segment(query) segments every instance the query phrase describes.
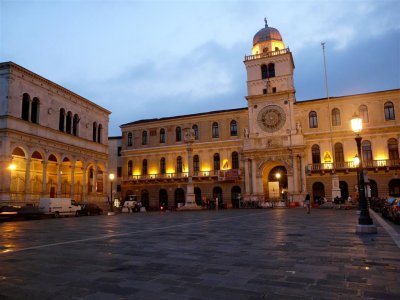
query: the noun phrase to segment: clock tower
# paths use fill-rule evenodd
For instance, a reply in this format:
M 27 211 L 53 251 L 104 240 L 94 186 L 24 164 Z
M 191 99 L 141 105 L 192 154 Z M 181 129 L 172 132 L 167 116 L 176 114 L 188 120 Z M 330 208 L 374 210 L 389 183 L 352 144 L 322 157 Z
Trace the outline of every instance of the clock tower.
M 270 183 L 273 173 L 279 170 L 285 173 L 284 184 L 279 184 L 277 197 L 281 198 L 284 193 L 292 195 L 304 189 L 304 183 L 299 181 L 298 157 L 304 148 L 301 127 L 295 121 L 294 107 L 296 102 L 293 76 L 295 65 L 289 48 L 285 46 L 281 34 L 277 29 L 269 26 L 265 18 L 265 26 L 256 33 L 253 39 L 252 53 L 244 58 L 247 74 L 247 94 L 249 121 L 248 127 L 245 131 L 244 149 L 246 185 L 246 195 L 257 198 L 271 198 L 273 182 Z

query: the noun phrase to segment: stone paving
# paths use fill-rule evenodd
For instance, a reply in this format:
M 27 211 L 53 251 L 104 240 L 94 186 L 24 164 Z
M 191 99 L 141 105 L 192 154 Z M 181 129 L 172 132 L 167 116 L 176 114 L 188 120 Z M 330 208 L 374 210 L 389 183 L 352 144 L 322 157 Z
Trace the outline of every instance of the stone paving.
M 382 226 L 377 221 L 378 235 L 355 235 L 357 218 L 355 210 L 330 210 L 314 209 L 309 216 L 301 209 L 243 209 L 239 210 L 122 214 L 114 216 L 75 217 L 32 221 L 0 223 L 0 299 L 219 299 L 400 299 L 400 250 Z

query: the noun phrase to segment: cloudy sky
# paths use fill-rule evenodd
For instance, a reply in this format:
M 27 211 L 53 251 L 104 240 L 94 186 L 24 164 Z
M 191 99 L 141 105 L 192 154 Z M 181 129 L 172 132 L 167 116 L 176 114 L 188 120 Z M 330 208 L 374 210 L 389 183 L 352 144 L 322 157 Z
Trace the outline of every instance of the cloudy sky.
M 400 0 L 265 0 L 261 1 L 229 0 L 187 0 L 183 1 L 157 0 L 50 0 L 0 0 L 0 61 L 12 61 L 83 96 L 111 111 L 109 135 L 120 135 L 119 125 L 140 119 L 170 116 L 242 107 L 246 107 L 246 74 L 243 62 L 244 54 L 251 54 L 252 40 L 255 33 L 264 26 L 264 17 L 268 18 L 268 26 L 277 28 L 294 55 L 296 96 L 298 101 L 322 98 L 326 95 L 321 42 L 326 42 L 326 55 L 330 97 L 396 88 L 400 88 Z

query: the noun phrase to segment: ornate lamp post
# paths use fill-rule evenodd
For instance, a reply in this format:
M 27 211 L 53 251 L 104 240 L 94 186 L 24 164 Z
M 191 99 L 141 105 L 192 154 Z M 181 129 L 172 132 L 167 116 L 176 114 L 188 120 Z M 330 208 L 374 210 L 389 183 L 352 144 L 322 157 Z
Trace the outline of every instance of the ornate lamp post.
M 359 162 L 357 169 L 358 182 L 357 180 L 359 195 L 359 199 L 360 213 L 358 223 L 356 230 L 357 233 L 376 233 L 377 231 L 376 226 L 374 225 L 369 213 L 367 200 L 365 194 L 365 188 L 364 177 L 362 156 L 361 149 L 361 144 L 362 138 L 360 134 L 362 130 L 362 119 L 355 113 L 351 120 L 351 125 L 352 129 L 356 134 L 355 140 L 357 145 L 358 157 Z
M 110 192 L 110 203 L 109 201 L 110 208 L 110 212 L 113 212 L 113 181 L 115 177 L 116 176 L 112 173 L 110 173 L 109 176 L 110 183 L 111 187 Z

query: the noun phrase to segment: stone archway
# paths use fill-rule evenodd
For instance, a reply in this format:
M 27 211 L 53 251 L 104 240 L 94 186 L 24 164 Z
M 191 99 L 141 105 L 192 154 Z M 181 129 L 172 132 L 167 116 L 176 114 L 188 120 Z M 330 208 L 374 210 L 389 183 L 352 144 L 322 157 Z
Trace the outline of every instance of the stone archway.
M 262 179 L 263 185 L 263 191 L 265 199 L 276 199 L 274 200 L 280 199 L 287 198 L 288 188 L 288 172 L 286 166 L 281 162 L 269 162 L 264 166 Z

